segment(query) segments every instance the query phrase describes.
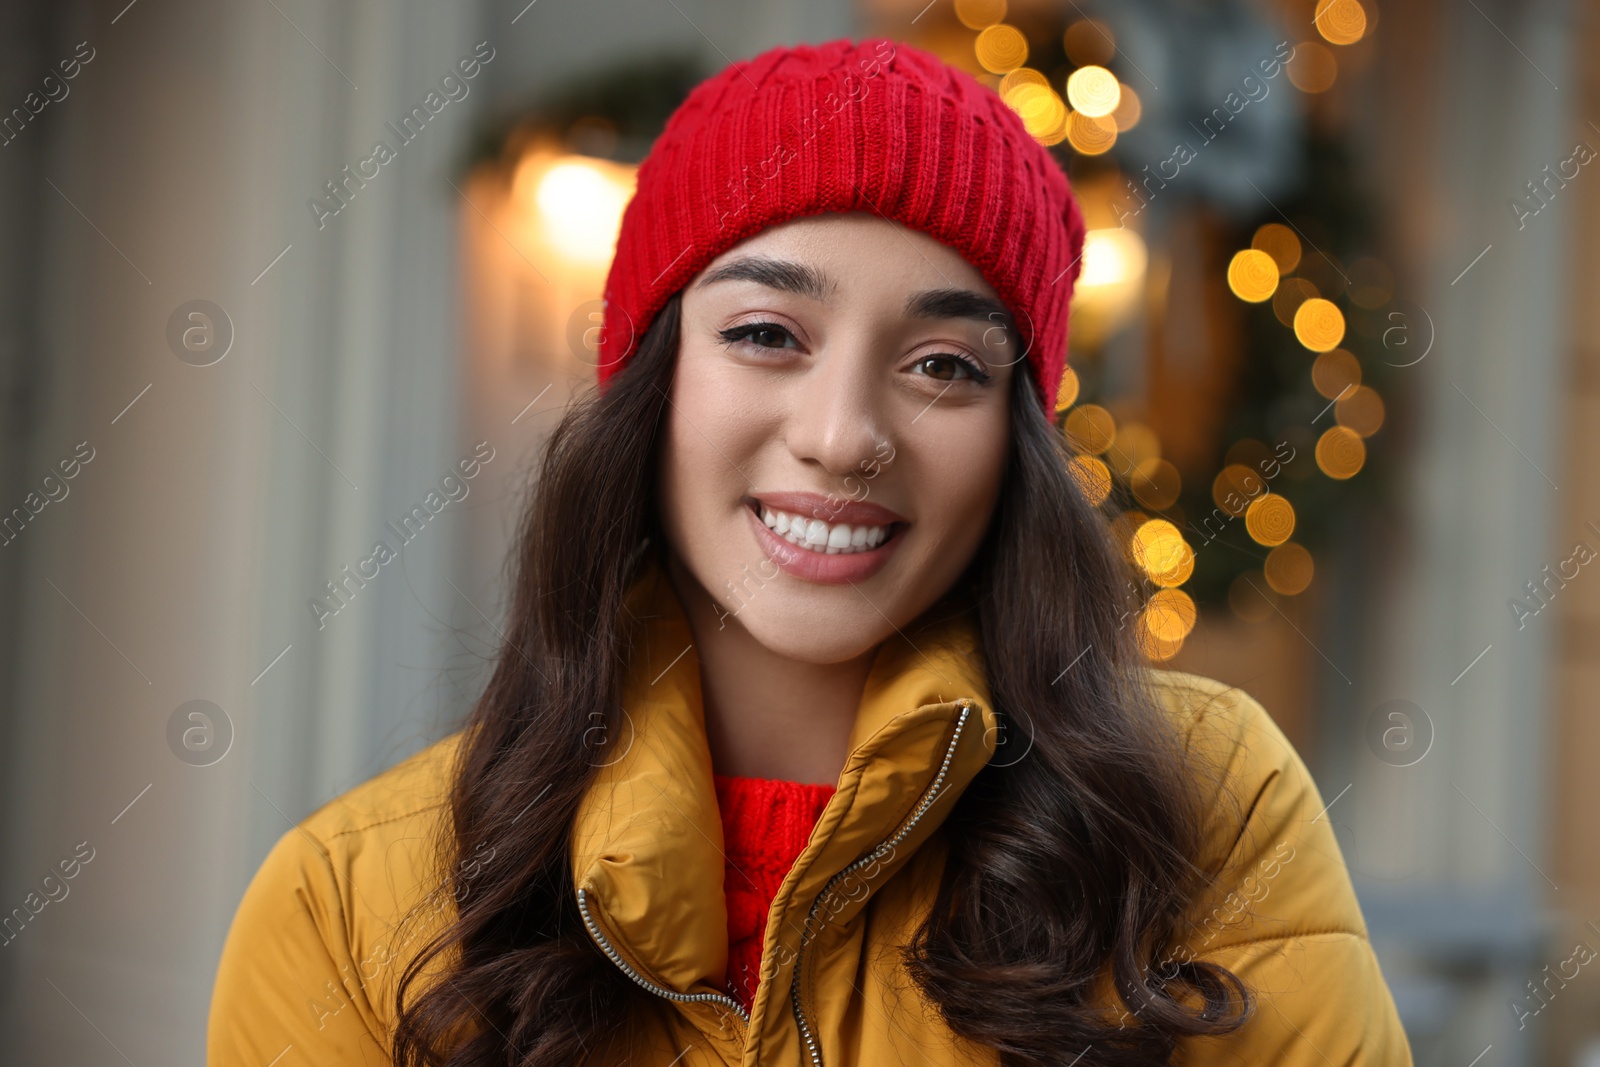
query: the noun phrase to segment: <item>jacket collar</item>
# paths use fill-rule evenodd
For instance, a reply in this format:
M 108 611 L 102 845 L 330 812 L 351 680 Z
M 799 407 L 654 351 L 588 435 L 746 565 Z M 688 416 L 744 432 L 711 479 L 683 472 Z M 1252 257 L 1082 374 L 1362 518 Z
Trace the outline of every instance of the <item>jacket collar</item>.
M 602 750 L 608 754 L 577 814 L 570 848 L 575 887 L 596 941 L 637 978 L 676 995 L 721 994 L 727 958 L 723 839 L 706 736 L 698 657 L 686 613 L 653 554 L 627 596 L 625 609 L 641 622 L 624 690 L 622 735 Z M 773 978 L 763 983 L 753 1016 L 775 997 L 782 1003 L 808 924 L 850 922 L 872 894 L 944 820 L 956 798 L 994 753 L 998 726 L 990 704 L 974 610 L 968 600 L 942 601 L 916 628 L 885 640 L 873 659 L 838 785 L 808 844 L 774 900 L 765 947 Z

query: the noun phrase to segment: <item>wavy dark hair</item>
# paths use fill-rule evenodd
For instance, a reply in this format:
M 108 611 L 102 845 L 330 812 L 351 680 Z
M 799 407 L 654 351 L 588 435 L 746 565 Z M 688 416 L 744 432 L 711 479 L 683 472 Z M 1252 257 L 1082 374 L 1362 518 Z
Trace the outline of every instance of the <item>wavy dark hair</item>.
M 906 969 L 956 1033 L 996 1049 L 1007 1065 L 1166 1063 L 1181 1037 L 1229 1033 L 1252 1012 L 1252 994 L 1234 973 L 1205 961 L 1160 956 L 1179 935 L 1185 911 L 1209 880 L 1198 857 L 1202 835 L 1200 773 L 1155 697 L 1127 615 L 1131 574 L 1100 511 L 1085 499 L 1067 468 L 1069 452 L 1020 365 L 1014 373 L 1010 455 L 996 515 L 959 587 L 974 596 L 985 650 L 992 700 L 1025 758 L 993 761 L 970 784 L 944 826 L 949 853 L 936 903 L 902 955 Z M 511 558 L 509 616 L 491 679 L 468 717 L 440 841 L 440 891 L 455 894 L 455 915 L 405 966 L 395 996 L 394 1062 L 401 1067 L 561 1067 L 589 1061 L 640 997 L 646 997 L 591 942 L 577 910 L 569 854 L 570 827 L 596 767 L 594 713 L 615 722 L 633 637 L 622 605 L 647 547 L 664 552 L 655 494 L 657 442 L 677 360 L 681 308 L 676 295 L 655 318 L 635 355 L 602 392 L 592 388 L 572 405 L 549 440 Z M 1097 984 L 1108 972 L 1125 1012 L 1096 1001 Z M 472 863 L 486 842 L 494 843 L 492 864 Z

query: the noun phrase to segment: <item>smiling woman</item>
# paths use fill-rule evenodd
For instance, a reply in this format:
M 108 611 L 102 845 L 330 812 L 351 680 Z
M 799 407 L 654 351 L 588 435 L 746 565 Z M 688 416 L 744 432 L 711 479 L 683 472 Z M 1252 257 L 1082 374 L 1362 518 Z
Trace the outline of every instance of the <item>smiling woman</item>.
M 900 624 L 920 617 L 965 571 L 988 528 L 1007 462 L 1014 335 L 990 316 L 1009 316 L 982 275 L 947 244 L 867 212 L 801 217 L 773 225 L 712 262 L 682 296 L 678 358 L 661 446 L 658 487 L 665 539 L 680 549 L 668 559 L 668 573 L 698 628 L 717 612 L 726 579 L 769 558 L 790 579 L 741 612 L 739 627 L 715 630 L 715 639 L 698 641 L 714 762 L 724 774 L 832 784 L 843 764 L 858 699 L 876 648 Z M 887 441 L 896 458 L 867 499 L 826 509 L 828 498 Z M 769 528 L 763 513 L 786 523 L 783 536 Z
M 307 1062 L 423 1065 L 714 1064 L 1409 1064 L 1410 1056 L 1317 787 L 1270 715 L 1238 688 L 1148 665 L 1122 622 L 1129 577 L 1104 521 L 1068 473 L 1067 444 L 1052 418 L 1084 228 L 1063 174 L 998 98 L 968 77 L 905 45 L 877 67 L 874 85 L 803 142 L 729 229 L 710 194 L 725 176 L 773 153 L 772 140 L 885 42 L 840 42 L 768 52 L 697 87 L 641 166 L 609 276 L 599 384 L 553 433 L 519 533 L 509 611 L 494 674 L 464 728 L 318 810 L 274 847 L 240 905 L 224 953 L 211 1010 L 210 1063 L 260 1065 L 294 1048 Z

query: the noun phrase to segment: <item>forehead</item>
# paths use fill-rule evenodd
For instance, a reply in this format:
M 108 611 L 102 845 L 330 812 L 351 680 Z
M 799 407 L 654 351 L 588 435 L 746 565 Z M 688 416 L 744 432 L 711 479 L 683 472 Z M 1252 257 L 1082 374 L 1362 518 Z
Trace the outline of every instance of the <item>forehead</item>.
M 753 292 L 795 294 L 837 314 L 918 322 L 959 321 L 982 329 L 986 349 L 1010 343 L 1017 325 L 1009 308 L 977 270 L 954 249 L 928 235 L 878 216 L 861 213 L 829 213 L 790 219 L 759 232 L 712 260 L 687 286 L 687 294 L 695 305 L 702 295 L 723 295 L 725 300 Z
M 691 287 L 730 262 L 755 255 L 793 261 L 809 266 L 838 295 L 864 292 L 907 291 L 938 288 L 959 288 L 998 298 L 979 270 L 964 259 L 958 251 L 923 232 L 868 212 L 828 213 L 792 218 L 768 227 L 717 256 L 691 283 Z M 815 293 L 820 300 L 828 294 Z

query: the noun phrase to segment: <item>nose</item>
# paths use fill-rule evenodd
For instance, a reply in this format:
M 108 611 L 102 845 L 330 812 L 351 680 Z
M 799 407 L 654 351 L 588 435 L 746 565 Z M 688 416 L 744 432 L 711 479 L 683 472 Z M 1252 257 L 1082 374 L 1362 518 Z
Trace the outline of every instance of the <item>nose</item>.
M 886 434 L 882 378 L 876 355 L 865 342 L 836 343 L 817 360 L 790 395 L 792 406 L 787 416 L 786 440 L 792 455 L 804 462 L 813 463 L 841 478 L 856 472 L 878 452 Z

